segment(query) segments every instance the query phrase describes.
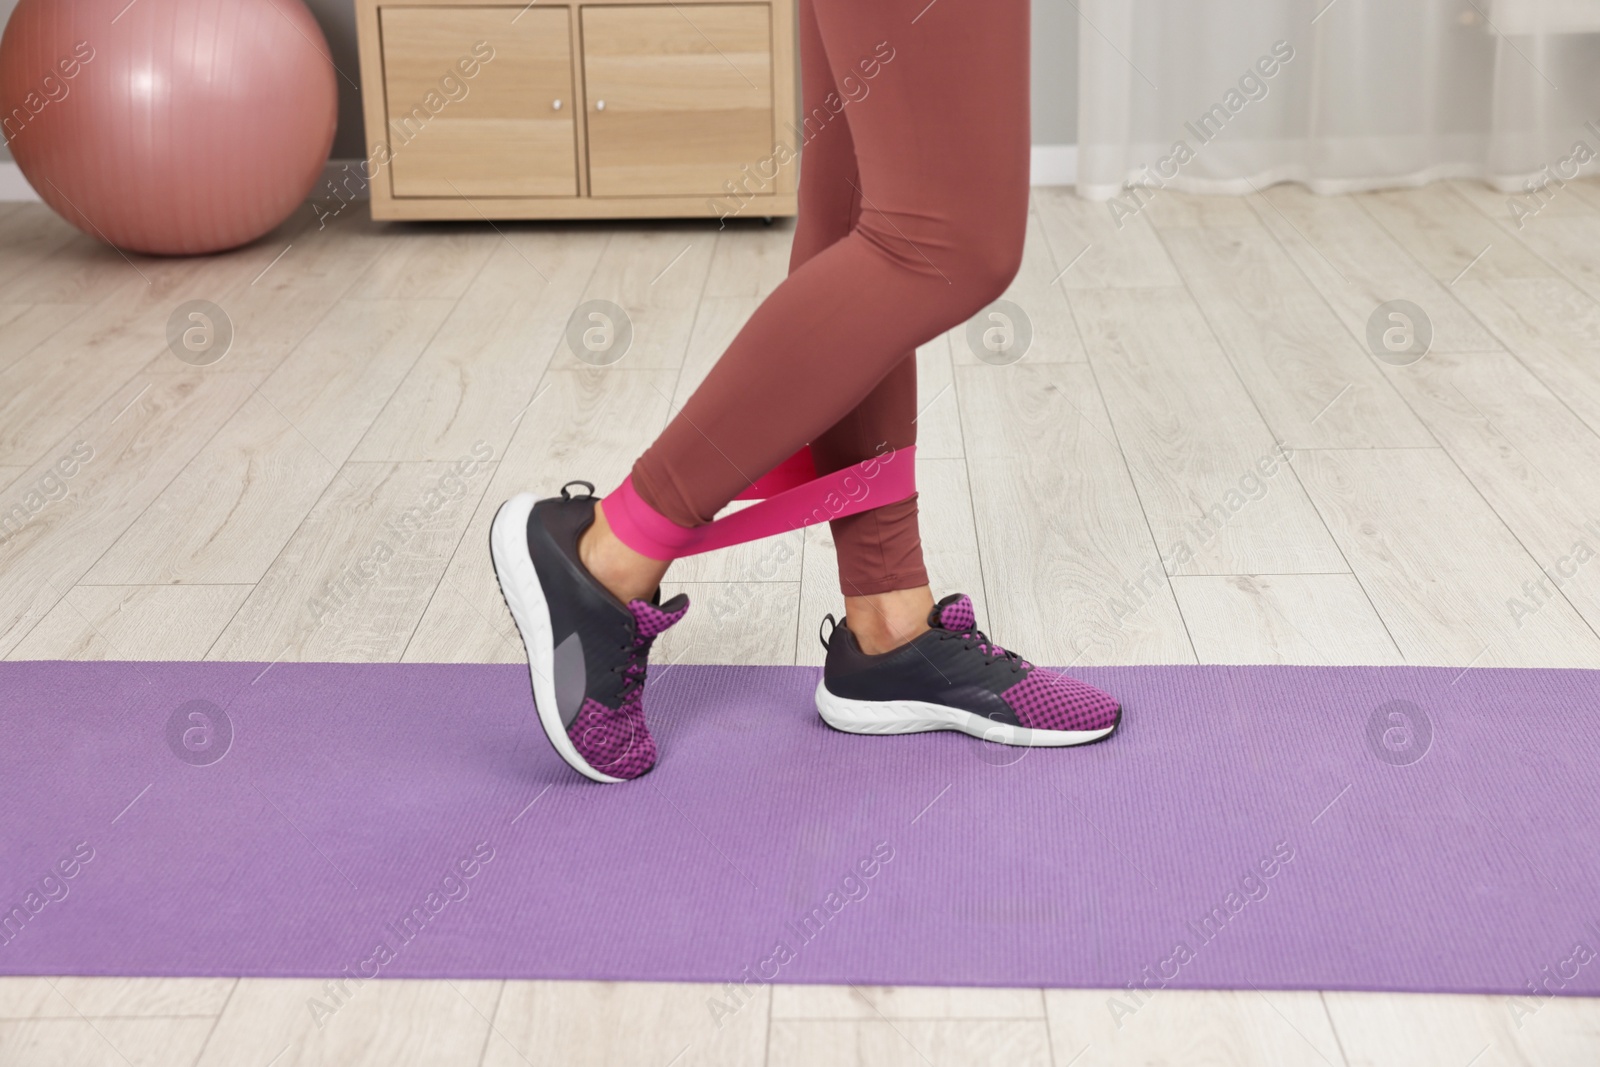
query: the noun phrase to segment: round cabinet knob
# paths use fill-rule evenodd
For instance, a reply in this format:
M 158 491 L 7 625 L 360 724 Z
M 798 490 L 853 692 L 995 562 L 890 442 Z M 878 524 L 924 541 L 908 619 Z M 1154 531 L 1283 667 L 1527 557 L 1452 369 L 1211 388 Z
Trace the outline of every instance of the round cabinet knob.
M 598 100 L 595 106 L 597 111 L 601 111 L 605 110 L 606 105 L 604 100 Z
M 562 100 L 558 98 L 552 101 L 552 109 L 559 111 L 562 107 Z

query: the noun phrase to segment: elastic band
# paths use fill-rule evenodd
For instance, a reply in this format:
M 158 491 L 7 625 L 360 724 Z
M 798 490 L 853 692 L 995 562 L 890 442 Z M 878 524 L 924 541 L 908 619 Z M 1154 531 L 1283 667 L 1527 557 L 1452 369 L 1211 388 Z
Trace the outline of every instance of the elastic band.
M 628 479 L 602 501 L 607 522 L 618 539 L 641 555 L 664 562 L 762 538 L 898 502 L 915 494 L 915 446 L 908 446 L 823 476 L 802 480 L 806 473 L 816 473 L 808 449 L 802 449 L 735 498 L 762 501 L 698 527 L 681 527 L 647 505 Z
M 808 444 L 754 482 L 751 486 L 736 496 L 735 500 L 754 499 L 767 499 L 816 479 L 817 475 L 814 459 Z

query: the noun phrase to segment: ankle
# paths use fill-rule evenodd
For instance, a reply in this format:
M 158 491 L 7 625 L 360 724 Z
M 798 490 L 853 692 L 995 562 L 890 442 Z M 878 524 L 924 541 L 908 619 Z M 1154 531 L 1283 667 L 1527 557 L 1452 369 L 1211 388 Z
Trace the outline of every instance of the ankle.
M 864 653 L 871 655 L 882 654 L 904 645 L 930 629 L 927 619 L 934 603 L 929 586 L 856 597 L 846 597 L 846 624 Z
M 670 563 L 652 559 L 636 552 L 617 538 L 605 516 L 602 503 L 596 501 L 594 522 L 579 537 L 578 552 L 580 562 L 599 583 L 625 604 L 634 599 L 649 600 L 658 588 Z

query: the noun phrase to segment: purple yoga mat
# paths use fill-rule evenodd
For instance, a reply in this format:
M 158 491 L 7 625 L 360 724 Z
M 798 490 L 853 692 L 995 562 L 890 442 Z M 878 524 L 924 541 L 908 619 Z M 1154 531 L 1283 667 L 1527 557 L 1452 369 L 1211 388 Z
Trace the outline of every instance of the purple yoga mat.
M 524 668 L 518 666 L 146 663 L 0 663 L 5 739 L 0 754 L 0 974 L 484 977 L 1116 987 L 1142 985 L 1511 992 L 1600 993 L 1600 934 L 1600 849 L 1593 847 L 1600 799 L 1600 672 L 1559 670 L 1158 666 L 1077 671 L 1125 700 L 1126 723 L 1110 741 L 1082 749 L 1018 751 L 951 734 L 874 738 L 833 733 L 813 711 L 814 668 L 680 666 L 655 673 L 646 694 L 663 758 L 654 772 L 631 785 L 593 785 L 560 764 L 536 728 Z

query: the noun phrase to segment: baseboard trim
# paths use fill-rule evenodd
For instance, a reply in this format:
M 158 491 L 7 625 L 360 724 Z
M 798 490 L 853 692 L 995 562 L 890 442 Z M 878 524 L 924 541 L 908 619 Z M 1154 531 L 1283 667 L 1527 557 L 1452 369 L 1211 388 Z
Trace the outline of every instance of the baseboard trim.
M 41 199 L 24 176 L 16 163 L 10 160 L 0 161 L 0 202 L 36 202 Z
M 1031 151 L 1030 183 L 1035 186 L 1069 186 L 1076 184 L 1077 148 L 1076 144 L 1034 144 Z
M 1068 144 L 1036 144 L 1031 149 L 1030 184 L 1045 186 L 1072 185 L 1076 178 L 1077 146 Z M 330 159 L 325 168 L 323 178 L 312 192 L 312 198 L 331 195 L 332 188 L 340 188 L 346 196 L 353 192 L 358 199 L 366 199 L 366 191 L 361 182 L 350 180 L 362 173 L 363 161 L 354 159 Z M 0 161 L 0 202 L 36 202 L 41 199 L 13 160 Z
M 370 200 L 367 177 L 367 161 L 356 158 L 330 158 L 325 165 L 322 177 L 311 192 L 309 199 L 347 199 Z

